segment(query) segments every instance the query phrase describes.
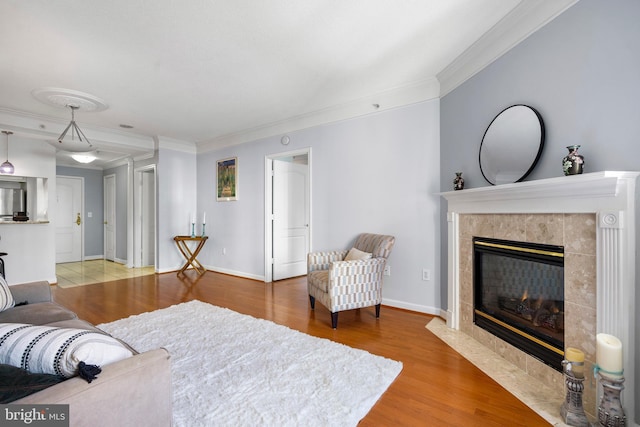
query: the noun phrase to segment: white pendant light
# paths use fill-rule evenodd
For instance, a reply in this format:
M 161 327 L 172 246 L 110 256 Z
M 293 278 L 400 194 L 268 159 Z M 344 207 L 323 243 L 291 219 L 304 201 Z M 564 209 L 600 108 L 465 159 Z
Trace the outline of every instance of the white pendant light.
M 0 166 L 0 173 L 3 174 L 14 174 L 14 166 L 10 163 L 8 159 L 9 155 L 9 135 L 13 134 L 13 132 L 4 130 L 2 131 L 6 136 L 6 144 L 7 160 L 3 163 Z
M 75 110 L 79 109 L 79 107 L 75 105 L 68 104 L 67 106 L 71 109 L 72 116 L 71 121 L 67 126 L 59 137 L 58 140 L 59 143 L 62 143 L 67 133 L 71 128 L 71 136 L 72 142 L 75 138 L 76 134 L 82 143 L 84 136 L 84 141 L 91 147 L 93 146 L 88 139 L 81 130 L 78 126 L 75 121 Z
M 87 164 L 92 162 L 97 159 L 97 158 L 94 152 L 83 152 L 81 153 L 75 153 L 71 154 L 71 157 L 76 161 L 80 163 Z

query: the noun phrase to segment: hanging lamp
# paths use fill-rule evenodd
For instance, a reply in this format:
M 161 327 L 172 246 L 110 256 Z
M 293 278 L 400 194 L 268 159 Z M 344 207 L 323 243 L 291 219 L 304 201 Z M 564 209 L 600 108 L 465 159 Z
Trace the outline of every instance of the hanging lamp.
M 12 163 L 9 162 L 9 135 L 13 134 L 13 132 L 4 130 L 1 132 L 6 135 L 6 146 L 7 160 L 3 163 L 0 166 L 0 173 L 3 174 L 14 174 L 15 169 Z
M 92 162 L 97 159 L 96 154 L 98 153 L 94 151 L 92 152 L 85 152 L 75 153 L 71 154 L 71 157 L 76 161 L 80 163 L 87 164 Z
M 77 135 L 80 141 L 83 142 L 83 136 L 85 141 L 91 148 L 92 145 L 86 136 L 81 130 L 78 126 L 75 121 L 75 110 L 79 109 L 79 107 L 75 105 L 68 104 L 67 107 L 71 108 L 71 122 L 67 126 L 59 137 L 57 142 L 61 143 L 70 129 L 71 129 L 71 136 L 72 142 L 75 138 L 75 135 Z

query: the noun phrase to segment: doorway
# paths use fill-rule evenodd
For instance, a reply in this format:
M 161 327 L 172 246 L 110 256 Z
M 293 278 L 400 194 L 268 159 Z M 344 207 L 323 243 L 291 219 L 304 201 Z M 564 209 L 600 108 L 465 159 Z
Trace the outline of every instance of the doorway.
M 115 261 L 116 235 L 115 237 L 116 229 L 116 177 L 113 173 L 112 175 L 103 176 L 104 196 L 104 259 L 111 261 Z
M 306 274 L 306 258 L 311 246 L 311 148 L 303 150 L 281 153 L 267 157 L 265 165 L 265 220 L 265 281 L 269 282 L 299 276 Z
M 56 238 L 55 242 L 56 250 L 56 263 L 77 262 L 83 260 L 83 237 L 84 223 L 83 219 L 84 203 L 83 195 L 84 187 L 84 179 L 79 177 L 56 176 Z
M 134 252 L 133 267 L 147 267 L 156 265 L 156 169 L 155 165 L 135 169 L 135 186 L 134 193 L 138 192 L 135 198 L 135 209 L 134 228 L 135 232 L 134 241 Z

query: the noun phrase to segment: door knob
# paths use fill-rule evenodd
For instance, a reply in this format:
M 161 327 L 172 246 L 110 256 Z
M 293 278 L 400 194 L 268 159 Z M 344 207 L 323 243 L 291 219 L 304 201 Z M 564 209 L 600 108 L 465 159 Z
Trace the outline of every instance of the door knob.
M 79 225 L 81 224 L 81 217 L 80 213 L 77 213 L 77 215 L 76 224 Z

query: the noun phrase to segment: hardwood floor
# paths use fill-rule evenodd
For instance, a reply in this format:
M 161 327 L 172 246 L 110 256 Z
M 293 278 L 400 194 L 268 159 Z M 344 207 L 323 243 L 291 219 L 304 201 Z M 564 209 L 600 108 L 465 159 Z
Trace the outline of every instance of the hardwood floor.
M 174 273 L 137 277 L 90 285 L 68 288 L 52 287 L 55 301 L 75 311 L 81 317 L 95 324 L 102 323 L 196 299 L 256 317 L 263 318 L 315 336 L 329 339 L 402 362 L 404 367 L 402 372 L 365 418 L 361 421 L 360 426 L 429 426 L 433 425 L 472 426 L 549 426 L 547 422 L 425 328 L 432 316 L 383 306 L 380 319 L 376 320 L 373 307 L 339 313 L 338 329 L 331 329 L 329 310 L 317 303 L 315 311 L 310 310 L 306 288 L 306 276 L 267 284 L 256 281 L 210 272 L 198 278 L 191 270 L 181 279 Z

